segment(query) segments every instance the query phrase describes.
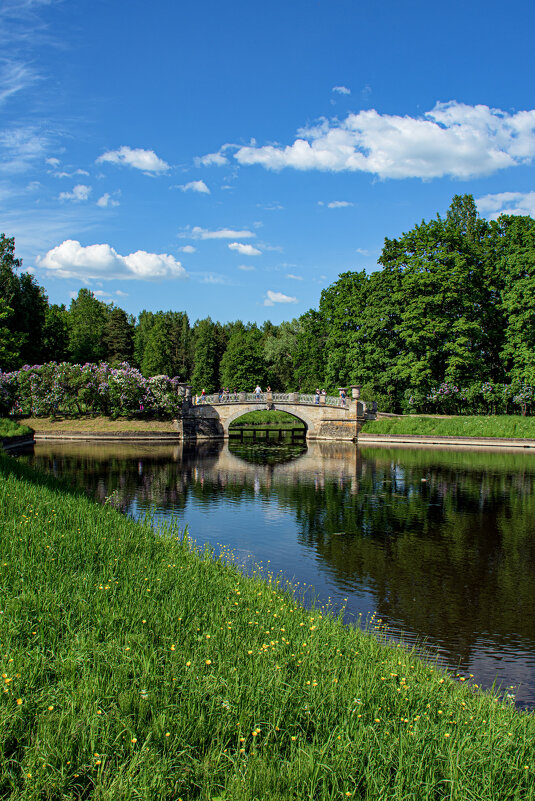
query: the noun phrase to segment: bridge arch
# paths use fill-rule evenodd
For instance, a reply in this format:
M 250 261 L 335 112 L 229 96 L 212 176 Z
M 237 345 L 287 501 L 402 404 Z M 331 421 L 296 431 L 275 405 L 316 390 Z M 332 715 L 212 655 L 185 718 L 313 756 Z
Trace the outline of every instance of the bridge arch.
M 244 415 L 252 411 L 259 411 L 259 404 L 251 404 L 249 405 L 240 405 L 240 408 L 221 421 L 223 426 L 225 436 L 229 436 L 229 428 L 232 423 Z M 264 408 L 260 409 L 263 411 L 284 411 L 290 416 L 303 423 L 307 433 L 311 427 L 312 423 L 307 417 L 306 413 L 303 413 L 300 408 L 299 413 L 285 409 L 272 407 L 274 408 L 267 410 Z

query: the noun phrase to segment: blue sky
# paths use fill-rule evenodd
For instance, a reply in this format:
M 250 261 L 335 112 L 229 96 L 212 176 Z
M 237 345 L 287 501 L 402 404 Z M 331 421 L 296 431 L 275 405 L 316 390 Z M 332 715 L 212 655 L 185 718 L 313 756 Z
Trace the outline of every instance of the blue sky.
M 385 236 L 395 237 L 421 220 L 445 212 L 454 194 L 471 192 L 488 219 L 502 212 L 535 214 L 534 5 L 526 0 L 507 3 L 452 0 L 449 4 L 356 0 L 195 1 L 157 0 L 0 0 L 0 231 L 16 238 L 16 251 L 54 302 L 67 304 L 83 285 L 136 315 L 142 310 L 186 310 L 192 322 L 199 317 L 281 322 L 318 305 L 321 290 L 345 270 L 375 270 Z

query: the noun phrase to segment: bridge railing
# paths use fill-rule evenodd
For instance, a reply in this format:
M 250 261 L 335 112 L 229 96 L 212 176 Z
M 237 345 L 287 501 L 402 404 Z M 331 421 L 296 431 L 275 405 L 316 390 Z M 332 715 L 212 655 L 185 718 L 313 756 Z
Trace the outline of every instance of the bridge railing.
M 221 404 L 255 403 L 266 404 L 268 399 L 268 393 L 264 392 L 258 394 L 253 392 L 231 392 L 221 394 L 217 393 L 203 396 L 197 396 L 197 405 L 210 404 L 216 405 Z M 334 396 L 316 396 L 315 394 L 295 393 L 270 393 L 270 400 L 274 403 L 292 403 L 308 405 L 314 405 L 342 407 L 341 398 Z M 346 409 L 348 402 L 346 398 Z

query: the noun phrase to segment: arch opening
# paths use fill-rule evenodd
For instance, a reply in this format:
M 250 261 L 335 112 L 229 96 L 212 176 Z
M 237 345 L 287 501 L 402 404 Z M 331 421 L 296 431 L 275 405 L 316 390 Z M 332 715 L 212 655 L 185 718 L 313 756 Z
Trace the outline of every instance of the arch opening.
M 305 420 L 296 414 L 281 410 L 271 409 L 269 410 L 263 409 L 261 410 L 245 410 L 236 412 L 227 422 L 227 429 L 229 433 L 245 429 L 255 430 L 264 429 L 283 430 L 292 431 L 301 430 L 306 434 L 309 426 Z

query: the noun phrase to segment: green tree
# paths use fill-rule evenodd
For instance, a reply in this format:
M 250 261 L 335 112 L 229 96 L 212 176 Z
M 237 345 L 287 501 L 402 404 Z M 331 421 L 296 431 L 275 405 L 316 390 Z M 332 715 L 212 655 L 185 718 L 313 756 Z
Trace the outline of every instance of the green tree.
M 501 354 L 508 377 L 521 383 L 535 384 L 535 220 L 529 217 L 501 215 L 493 229 L 496 244 L 498 273 L 502 278 L 501 300 L 500 309 L 503 315 L 503 338 Z
M 0 296 L 0 370 L 6 372 L 15 368 L 19 362 L 19 353 L 16 336 L 12 334 L 8 327 L 5 323 L 12 317 L 13 311 Z
M 43 360 L 43 333 L 48 300 L 43 288 L 38 285 L 33 275 L 26 273 L 16 274 L 22 265 L 21 260 L 15 257 L 15 240 L 0 233 L 0 298 L 7 307 L 11 308 L 13 313 L 5 320 L 5 324 L 10 332 L 15 336 L 19 353 L 18 365 L 25 363 L 34 364 Z
M 72 300 L 69 310 L 69 352 L 74 363 L 98 362 L 106 358 L 106 345 L 104 341 L 104 334 L 110 310 L 106 304 L 98 300 L 89 289 L 81 288 L 76 298 Z
M 45 323 L 43 333 L 43 361 L 47 362 L 53 361 L 61 363 L 69 359 L 69 314 L 64 305 L 60 305 L 52 304 L 47 307 L 45 315 Z
M 193 370 L 191 380 L 194 390 L 199 391 L 203 389 L 209 393 L 216 391 L 219 381 L 219 371 L 218 346 L 216 326 L 210 317 L 196 321 L 193 332 L 194 346 Z
M 134 350 L 134 322 L 121 307 L 113 307 L 110 311 L 104 329 L 103 336 L 103 340 L 107 350 L 106 358 L 109 363 L 115 366 L 123 362 L 131 362 Z
M 147 324 L 148 320 L 143 323 L 148 330 L 141 363 L 142 373 L 147 376 L 159 374 L 165 374 L 171 376 L 178 376 L 185 380 L 191 371 L 191 336 L 187 314 L 183 312 L 157 312 L 150 321 L 150 328 Z
M 228 345 L 221 362 L 221 383 L 230 388 L 247 391 L 252 391 L 257 383 L 265 389 L 267 374 L 262 345 L 262 334 L 256 326 L 236 326 L 228 341 Z

